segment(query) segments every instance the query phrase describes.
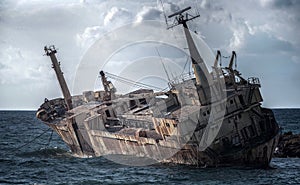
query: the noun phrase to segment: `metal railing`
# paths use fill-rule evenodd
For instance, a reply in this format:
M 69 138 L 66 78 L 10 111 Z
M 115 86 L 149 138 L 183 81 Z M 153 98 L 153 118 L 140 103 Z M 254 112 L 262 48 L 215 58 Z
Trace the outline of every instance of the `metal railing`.
M 247 81 L 248 81 L 248 84 L 259 85 L 260 85 L 260 81 L 259 78 L 255 77 L 249 77 Z
M 170 84 L 178 84 L 180 83 L 191 79 L 194 78 L 194 74 L 192 73 L 184 73 L 180 75 L 175 77 L 175 78 L 170 81 Z

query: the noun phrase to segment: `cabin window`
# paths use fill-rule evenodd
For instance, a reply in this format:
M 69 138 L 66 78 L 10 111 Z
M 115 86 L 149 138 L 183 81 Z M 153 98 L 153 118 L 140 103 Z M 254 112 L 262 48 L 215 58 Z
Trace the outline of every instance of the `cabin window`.
M 244 107 L 245 103 L 244 99 L 242 95 L 238 95 L 239 100 L 242 105 L 243 105 Z
M 111 115 L 109 111 L 110 110 L 105 110 L 105 111 L 107 117 L 111 117 Z
M 143 105 L 146 105 L 147 103 L 145 98 L 141 98 L 143 99 L 139 99 L 139 103 Z
M 230 104 L 233 104 L 233 100 L 230 100 Z
M 170 127 L 170 125 L 167 121 L 166 123 L 166 126 L 169 127 Z
M 222 138 L 222 141 L 223 145 L 227 146 L 231 144 L 230 143 L 228 137 L 224 137 L 226 138 Z
M 274 121 L 271 117 L 270 120 L 270 127 L 272 131 L 275 127 L 274 122 Z
M 245 135 L 243 130 L 239 131 L 241 132 L 241 135 L 244 140 L 246 140 Z
M 266 117 L 266 129 L 269 130 L 271 129 L 271 122 L 269 118 L 270 117 Z
M 130 110 L 131 110 L 137 107 L 136 102 L 135 100 L 130 100 L 129 105 L 130 103 L 129 107 L 130 105 Z
M 259 124 L 261 131 L 264 132 L 266 131 L 265 125 L 263 121 L 260 121 Z
M 243 140 L 247 140 L 249 138 L 246 128 L 243 128 L 241 131 L 242 137 L 245 139 Z
M 141 131 L 140 130 L 138 134 L 139 136 L 140 137 L 147 137 L 147 135 L 146 131 L 142 130 Z
M 253 126 L 251 124 L 248 128 L 250 136 L 251 137 L 255 136 L 255 132 Z
M 240 140 L 238 135 L 236 135 L 232 137 L 232 143 L 233 145 L 237 145 L 240 144 Z

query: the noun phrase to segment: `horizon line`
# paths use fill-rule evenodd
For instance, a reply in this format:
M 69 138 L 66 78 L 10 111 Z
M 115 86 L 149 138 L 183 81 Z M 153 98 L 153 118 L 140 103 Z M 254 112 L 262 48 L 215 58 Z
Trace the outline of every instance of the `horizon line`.
M 7 109 L 3 108 L 5 109 L 0 108 L 0 111 L 37 111 L 37 109 Z M 300 107 L 269 107 L 267 108 L 274 109 L 300 109 Z

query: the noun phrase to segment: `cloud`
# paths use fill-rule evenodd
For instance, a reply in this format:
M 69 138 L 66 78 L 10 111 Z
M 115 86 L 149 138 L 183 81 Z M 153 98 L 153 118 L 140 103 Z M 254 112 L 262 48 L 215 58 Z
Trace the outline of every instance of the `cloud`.
M 209 1 L 205 0 L 203 0 L 200 5 L 202 7 L 200 8 L 207 9 L 211 9 L 212 7 L 211 3 Z
M 91 26 L 93 27 L 89 27 L 85 28 L 84 32 L 80 34 L 77 34 L 76 37 L 77 45 L 81 47 L 82 48 L 87 48 L 92 44 L 94 43 L 96 39 L 98 39 L 103 32 L 103 28 L 102 28 L 99 26 Z
M 261 5 L 264 7 L 268 6 L 271 7 L 276 8 L 280 8 L 284 9 L 285 8 L 289 8 L 293 7 L 298 6 L 300 5 L 300 2 L 297 0 L 260 0 Z
M 161 20 L 162 11 L 160 10 L 156 7 L 150 7 L 144 6 L 141 11 L 137 13 L 136 17 L 135 22 L 140 22 L 146 20 Z
M 166 13 L 167 14 L 173 13 L 179 10 L 180 10 L 179 4 L 175 4 L 169 1 L 168 2 L 164 1 L 161 2 L 163 2 L 162 5 L 160 0 L 158 0 L 157 3 L 157 8 L 161 11 L 163 11 L 163 9 Z
M 129 9 L 116 7 L 115 6 L 106 12 L 102 24 L 100 21 L 99 25 L 95 26 L 86 27 L 83 32 L 84 33 L 77 33 L 76 36 L 77 45 L 83 48 L 87 48 L 103 35 L 104 33 L 117 28 L 125 25 L 129 23 L 135 22 L 138 23 L 145 20 L 160 20 L 161 18 L 162 11 L 157 8 L 158 7 L 143 6 L 141 10 L 139 12 L 135 13 L 129 11 Z
M 296 63 L 296 64 L 300 64 L 300 57 L 298 56 L 292 56 L 292 61 Z
M 111 24 L 117 25 L 119 26 L 125 23 L 128 23 L 131 19 L 132 21 L 132 13 L 128 10 L 125 8 L 112 7 L 106 14 L 105 18 L 104 19 L 103 25 L 106 26 L 111 26 Z
M 1 78 L 0 85 L 9 84 L 17 84 L 24 83 L 28 84 L 33 83 L 41 83 L 41 79 L 50 79 L 53 75 L 49 73 L 49 64 L 45 63 L 38 62 L 43 58 L 27 50 L 22 50 L 19 48 L 17 48 L 10 46 L 3 50 L 0 56 L 0 80 Z
M 262 32 L 261 32 L 254 35 L 247 35 L 244 51 L 245 52 L 249 54 L 268 54 L 294 52 L 295 50 L 294 46 L 292 44 L 287 41 L 278 39 L 279 38 L 274 37 Z
M 259 0 L 260 3 L 262 7 L 265 7 L 271 4 L 272 2 L 272 0 Z
M 45 62 L 48 58 L 33 52 L 27 49 L 23 49 L 11 46 L 6 47 L 8 48 L 2 50 L 0 54 L 0 87 L 1 91 L 0 100 L 0 109 L 29 109 L 36 108 L 42 102 L 45 97 L 56 97 L 60 96 L 60 93 L 58 84 L 54 82 L 56 78 L 53 71 L 51 70 L 51 66 L 50 62 Z
M 134 16 L 129 10 L 125 8 L 121 8 L 113 6 L 108 11 L 104 13 L 104 17 L 102 21 L 99 21 L 98 25 L 93 26 L 89 26 L 84 29 L 83 33 L 77 33 L 76 36 L 76 44 L 85 50 L 90 46 L 105 33 L 109 31 L 117 28 L 129 23 L 133 21 L 134 17 Z
M 221 46 L 219 42 L 219 48 L 223 50 L 236 50 L 246 52 L 255 51 L 259 52 L 258 48 L 270 50 L 273 48 L 278 51 L 293 53 L 299 46 L 300 39 L 297 36 L 297 31 L 300 25 L 299 18 L 299 13 L 294 10 L 299 3 L 293 0 L 280 4 L 283 1 L 271 0 L 259 0 L 261 7 L 257 6 L 256 1 L 251 1 L 243 2 L 244 5 L 238 6 L 239 3 L 226 3 L 218 1 L 209 1 L 203 0 L 200 4 L 201 19 L 203 19 L 205 26 L 209 27 L 215 24 L 221 24 L 210 28 L 203 28 L 204 26 L 199 26 L 201 30 L 211 30 L 217 28 L 220 35 L 222 35 L 224 40 Z M 206 40 L 210 40 L 210 37 L 215 37 L 207 31 L 206 31 L 205 36 Z M 231 34 L 229 35 L 226 30 L 231 30 Z M 210 31 L 215 35 L 215 31 Z M 237 6 L 239 10 L 235 8 Z
M 230 50 L 237 50 L 244 46 L 245 42 L 245 35 L 246 35 L 248 30 L 247 29 L 246 25 L 242 23 L 242 21 L 239 22 L 241 23 L 236 25 L 232 27 L 231 28 L 231 29 L 233 33 L 232 38 L 230 40 L 229 46 Z
M 0 1 L 0 78 L 1 89 L 7 89 L 14 85 L 14 89 L 10 95 L 8 90 L 5 97 L 9 96 L 18 96 L 17 91 L 29 92 L 28 88 L 35 92 L 45 89 L 44 82 L 49 81 L 47 92 L 36 94 L 36 98 L 27 96 L 32 100 L 46 96 L 50 97 L 61 95 L 57 86 L 54 73 L 50 68 L 49 58 L 43 57 L 43 46 L 47 44 L 55 44 L 59 49 L 58 54 L 61 58 L 62 67 L 69 84 L 73 77 L 81 57 L 91 44 L 107 32 L 131 22 L 140 22 L 146 20 L 155 20 L 164 21 L 160 0 L 154 1 L 144 0 L 136 1 L 124 0 L 126 1 L 110 0 L 99 1 L 95 0 L 73 0 L 68 2 L 56 0 L 49 1 L 24 0 L 20 1 Z M 242 1 L 234 0 L 230 2 L 215 0 L 199 0 L 195 1 L 181 0 L 163 0 L 166 16 L 187 6 L 198 7 L 201 17 L 189 23 L 191 30 L 200 33 L 205 36 L 205 40 L 210 47 L 227 51 L 237 50 L 241 60 L 249 61 L 246 56 L 257 54 L 256 62 L 261 57 L 267 55 L 272 64 L 276 64 L 283 60 L 285 65 L 299 65 L 300 41 L 299 33 L 300 27 L 299 11 L 300 1 L 296 0 L 260 0 Z M 0 107 L 3 107 L 6 98 L 1 94 Z M 270 69 L 270 65 L 261 64 L 260 68 L 266 70 Z M 276 91 L 276 86 L 269 86 L 270 91 Z M 282 66 L 273 65 L 272 69 L 281 69 Z M 272 76 L 276 82 L 277 76 Z M 192 9 L 191 14 L 195 14 Z M 287 76 L 282 76 L 286 80 Z

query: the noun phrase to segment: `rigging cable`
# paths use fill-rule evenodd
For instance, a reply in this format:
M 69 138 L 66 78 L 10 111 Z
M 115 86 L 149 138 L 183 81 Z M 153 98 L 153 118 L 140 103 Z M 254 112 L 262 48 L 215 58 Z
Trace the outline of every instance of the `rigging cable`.
M 48 140 L 48 142 L 46 146 L 49 146 L 52 139 L 53 133 L 53 129 L 51 133 L 51 134 Z
M 158 90 L 162 90 L 163 89 L 152 85 L 145 84 L 140 82 L 136 82 L 129 79 L 127 79 L 123 77 L 119 76 L 106 72 L 105 72 L 107 76 L 117 81 L 124 83 L 128 85 L 132 85 L 143 88 L 150 88 Z
M 188 56 L 186 61 L 182 72 L 181 74 L 182 76 L 184 72 L 186 67 L 189 60 L 189 58 Z M 189 73 L 190 75 L 190 72 Z
M 18 147 L 14 150 L 13 151 L 13 152 L 17 151 L 26 146 L 32 143 L 37 139 L 43 135 L 51 129 L 52 128 L 49 128 L 37 136 L 33 138 L 33 139 L 26 143 Z
M 118 81 L 125 83 L 128 85 L 132 85 L 141 87 L 145 88 L 149 88 L 160 89 L 160 88 L 153 86 L 141 83 L 142 82 L 135 82 L 131 80 L 118 76 L 112 74 L 108 74 L 107 76 Z
M 160 60 L 162 64 L 164 70 L 168 79 L 168 82 L 170 82 L 170 78 L 168 73 L 164 64 L 161 56 L 156 46 L 155 48 L 160 58 Z

